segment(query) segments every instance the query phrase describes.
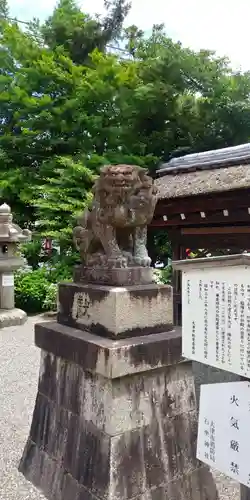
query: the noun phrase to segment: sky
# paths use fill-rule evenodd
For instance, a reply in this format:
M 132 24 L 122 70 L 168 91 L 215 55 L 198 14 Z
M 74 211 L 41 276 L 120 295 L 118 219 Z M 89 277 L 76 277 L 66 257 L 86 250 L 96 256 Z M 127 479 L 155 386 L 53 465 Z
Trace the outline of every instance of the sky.
M 250 0 L 240 0 L 236 2 L 225 0 L 174 0 L 132 0 L 132 7 L 126 21 L 126 25 L 134 24 L 146 31 L 150 30 L 154 23 L 164 23 L 166 27 L 166 33 L 176 41 L 181 41 L 184 46 L 195 50 L 204 49 L 214 50 L 221 56 L 228 56 L 234 69 L 250 70 L 250 31 L 249 27 L 250 17 Z M 43 21 L 52 11 L 58 0 L 43 0 L 39 1 L 29 0 L 9 0 L 11 15 L 26 21 L 38 16 Z M 103 14 L 103 0 L 78 0 L 79 4 L 85 12 Z

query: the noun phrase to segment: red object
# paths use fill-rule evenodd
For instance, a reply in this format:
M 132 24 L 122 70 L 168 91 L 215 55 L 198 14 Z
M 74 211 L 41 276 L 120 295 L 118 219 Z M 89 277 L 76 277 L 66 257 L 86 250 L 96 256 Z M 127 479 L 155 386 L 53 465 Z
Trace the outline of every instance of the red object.
M 44 246 L 44 250 L 48 252 L 48 253 L 51 252 L 52 248 L 52 240 L 49 238 L 45 238 L 44 244 L 43 248 Z

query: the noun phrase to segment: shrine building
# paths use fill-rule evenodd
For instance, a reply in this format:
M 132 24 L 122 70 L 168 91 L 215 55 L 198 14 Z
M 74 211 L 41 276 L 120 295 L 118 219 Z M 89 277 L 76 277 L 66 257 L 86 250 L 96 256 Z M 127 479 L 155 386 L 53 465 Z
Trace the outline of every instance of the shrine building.
M 151 228 L 165 229 L 172 244 L 173 260 L 178 260 L 186 257 L 186 249 L 193 251 L 200 249 L 205 249 L 215 254 L 225 250 L 229 253 L 238 253 L 250 249 L 250 143 L 243 145 L 183 156 L 171 160 L 167 163 L 161 165 L 157 172 L 156 184 L 159 190 L 159 198 Z M 181 280 L 179 272 L 174 272 L 173 277 L 174 299 L 174 317 L 175 325 L 181 325 Z

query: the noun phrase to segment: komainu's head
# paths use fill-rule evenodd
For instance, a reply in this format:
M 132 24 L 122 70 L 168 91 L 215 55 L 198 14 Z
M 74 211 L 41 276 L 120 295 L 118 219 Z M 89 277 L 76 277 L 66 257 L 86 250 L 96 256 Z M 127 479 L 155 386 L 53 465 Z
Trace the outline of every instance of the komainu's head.
M 109 165 L 105 166 L 101 169 L 100 176 L 96 183 L 96 187 L 97 191 L 105 191 L 109 193 L 116 193 L 120 192 L 121 194 L 124 190 L 124 194 L 128 192 L 134 192 L 141 189 L 150 189 L 152 186 L 152 179 L 147 175 L 147 171 L 143 168 L 135 165 L 118 164 L 120 165 Z
M 112 190 L 112 189 L 116 190 L 129 189 L 138 181 L 139 175 L 139 167 L 131 165 L 119 164 L 121 165 L 110 165 L 103 167 L 100 174 L 99 183 L 102 187 L 107 188 L 108 186 L 108 191 Z

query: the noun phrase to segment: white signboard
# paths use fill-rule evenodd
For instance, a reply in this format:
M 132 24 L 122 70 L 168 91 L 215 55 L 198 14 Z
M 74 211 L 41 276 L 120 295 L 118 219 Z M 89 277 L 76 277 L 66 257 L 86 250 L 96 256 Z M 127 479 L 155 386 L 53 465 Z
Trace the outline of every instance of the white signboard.
M 14 286 L 14 278 L 13 274 L 3 274 L 2 277 L 2 286 L 5 287 L 9 287 Z
M 216 469 L 241 483 L 246 486 L 250 487 L 250 464 L 249 460 L 250 438 L 250 386 L 249 382 L 234 382 L 232 383 L 225 383 L 205 385 L 201 386 L 199 421 L 197 449 L 197 458 L 211 467 Z
M 182 317 L 183 321 L 182 332 L 182 346 L 183 356 L 245 377 L 250 378 L 250 268 L 246 266 L 236 266 L 220 268 L 194 269 L 183 272 L 182 290 Z

